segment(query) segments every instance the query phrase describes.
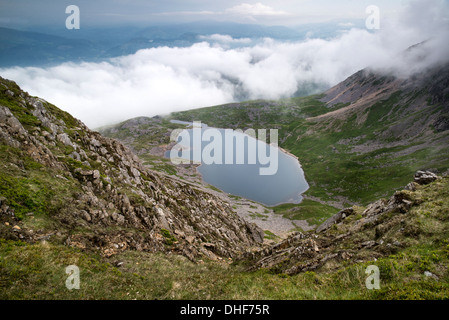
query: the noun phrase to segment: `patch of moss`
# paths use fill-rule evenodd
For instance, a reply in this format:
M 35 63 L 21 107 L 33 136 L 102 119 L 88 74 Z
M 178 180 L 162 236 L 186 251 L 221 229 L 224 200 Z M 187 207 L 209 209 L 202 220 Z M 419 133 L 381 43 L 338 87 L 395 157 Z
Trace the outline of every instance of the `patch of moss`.
M 265 234 L 264 238 L 266 239 L 273 240 L 279 240 L 279 237 L 275 234 L 272 232 L 268 230 L 264 230 L 264 234 Z
M 58 108 L 52 104 L 50 103 L 46 103 L 45 106 L 50 113 L 58 119 L 62 120 L 69 129 L 77 127 L 79 124 L 78 120 L 77 120 L 72 116 L 68 113 Z
M 325 220 L 339 211 L 337 208 L 314 201 L 308 199 L 304 199 L 301 203 L 297 204 L 283 204 L 276 206 L 272 208 L 274 212 L 292 220 L 306 220 L 309 224 L 313 224 L 318 225 L 325 221 Z
M 10 110 L 26 129 L 31 129 L 37 126 L 41 126 L 41 121 L 36 117 L 32 114 L 31 109 L 30 111 L 31 106 L 25 107 L 21 106 L 18 102 L 9 97 L 1 96 L 0 99 L 0 104 L 5 106 L 9 108 Z
M 173 245 L 177 240 L 169 231 L 165 229 L 161 229 L 161 233 L 164 238 L 166 244 L 169 245 Z

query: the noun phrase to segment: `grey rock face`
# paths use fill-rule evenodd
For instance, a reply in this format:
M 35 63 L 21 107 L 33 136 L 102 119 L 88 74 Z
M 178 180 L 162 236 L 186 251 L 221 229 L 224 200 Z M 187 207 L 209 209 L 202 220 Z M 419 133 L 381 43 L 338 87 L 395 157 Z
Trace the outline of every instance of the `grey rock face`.
M 248 270 L 256 270 L 262 268 L 270 269 L 287 274 L 291 274 L 324 268 L 335 268 L 342 265 L 341 261 L 352 261 L 357 262 L 369 260 L 387 255 L 406 246 L 406 242 L 397 240 L 396 234 L 403 232 L 409 213 L 413 206 L 418 204 L 411 194 L 419 186 L 417 180 L 422 183 L 428 183 L 439 178 L 430 172 L 418 172 L 415 181 L 408 184 L 408 190 L 397 191 L 388 199 L 380 199 L 370 204 L 355 218 L 355 207 L 342 210 L 328 219 L 313 232 L 304 234 L 298 233 L 276 244 L 258 251 L 245 254 L 240 258 L 250 262 Z M 432 278 L 432 273 L 428 272 L 424 275 Z
M 429 171 L 417 171 L 415 174 L 414 178 L 414 182 L 415 182 L 421 185 L 425 185 L 430 183 L 438 179 L 438 176 L 435 174 Z
M 258 247 L 263 242 L 264 232 L 254 224 L 247 223 L 237 215 L 229 204 L 211 194 L 198 190 L 191 186 L 171 179 L 145 167 L 136 155 L 118 141 L 101 136 L 98 132 L 91 131 L 83 123 L 52 107 L 44 100 L 31 97 L 22 91 L 20 96 L 16 95 L 8 98 L 26 113 L 31 114 L 38 119 L 35 126 L 24 126 L 7 106 L 0 105 L 0 142 L 18 149 L 42 165 L 45 172 L 53 172 L 47 177 L 57 179 L 58 183 L 71 183 L 77 191 L 74 195 L 59 195 L 66 200 L 65 206 L 52 217 L 68 230 L 79 227 L 90 232 L 72 232 L 65 243 L 82 248 L 98 248 L 102 254 L 109 256 L 126 249 L 151 251 L 176 252 L 182 254 L 191 259 L 204 256 L 214 259 L 221 257 L 233 257 L 254 246 Z M 0 77 L 0 93 L 5 95 L 6 90 L 17 92 L 18 86 Z M 7 198 L 1 201 L 2 211 L 7 212 Z
M 339 212 L 328 219 L 323 223 L 316 229 L 316 232 L 319 233 L 331 227 L 332 225 L 340 222 L 348 216 L 353 214 L 355 209 L 351 208 L 345 208 Z

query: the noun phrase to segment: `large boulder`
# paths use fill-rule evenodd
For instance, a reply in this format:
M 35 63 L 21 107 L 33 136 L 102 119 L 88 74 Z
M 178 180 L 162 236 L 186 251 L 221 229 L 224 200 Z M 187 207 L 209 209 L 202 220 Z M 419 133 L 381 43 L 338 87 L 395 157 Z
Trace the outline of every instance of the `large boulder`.
M 429 171 L 417 171 L 415 174 L 414 178 L 414 182 L 415 182 L 421 185 L 425 185 L 430 183 L 438 179 L 438 176 L 435 174 Z

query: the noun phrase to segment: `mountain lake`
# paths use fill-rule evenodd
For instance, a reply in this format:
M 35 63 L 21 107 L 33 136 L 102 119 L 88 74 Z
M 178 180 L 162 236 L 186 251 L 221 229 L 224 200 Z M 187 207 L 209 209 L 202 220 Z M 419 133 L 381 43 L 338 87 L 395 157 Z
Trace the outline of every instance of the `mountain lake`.
M 225 130 L 209 127 L 203 123 L 200 128 L 196 127 L 196 136 L 194 136 L 194 128 L 192 123 L 176 120 L 170 120 L 174 123 L 185 124 L 186 128 L 181 134 L 177 133 L 177 152 L 173 148 L 164 154 L 169 159 L 172 152 L 175 158 L 192 160 L 200 165 L 197 169 L 205 182 L 227 193 L 255 201 L 267 206 L 273 206 L 285 203 L 300 203 L 303 199 L 301 195 L 309 188 L 299 161 L 293 156 L 273 145 L 269 145 L 246 134 L 238 131 L 233 131 L 234 137 L 227 136 Z M 214 163 L 206 156 L 211 155 L 215 160 L 220 159 Z M 271 166 L 274 170 L 274 174 L 267 169 Z M 217 143 L 215 148 L 211 148 L 212 142 Z M 264 167 L 268 174 L 261 174 Z M 202 139 L 199 145 L 198 133 Z M 240 154 L 240 162 L 236 157 Z M 218 137 L 222 141 L 215 141 Z

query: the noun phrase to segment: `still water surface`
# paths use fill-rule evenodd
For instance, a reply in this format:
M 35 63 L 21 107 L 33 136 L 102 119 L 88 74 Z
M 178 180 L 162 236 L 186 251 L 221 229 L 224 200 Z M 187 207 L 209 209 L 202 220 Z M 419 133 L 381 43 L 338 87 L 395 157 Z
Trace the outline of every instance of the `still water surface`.
M 274 206 L 281 203 L 298 203 L 302 201 L 302 195 L 309 187 L 300 164 L 297 159 L 276 147 L 270 146 L 257 139 L 257 149 L 263 146 L 267 149 L 266 155 L 274 161 L 274 156 L 270 152 L 277 152 L 277 172 L 273 175 L 261 175 L 259 169 L 262 167 L 268 168 L 269 164 L 262 165 L 256 158 L 256 164 L 249 164 L 248 151 L 251 139 L 253 138 L 243 133 L 234 133 L 237 135 L 245 135 L 244 141 L 245 159 L 244 164 L 237 164 L 236 153 L 237 155 L 239 145 L 235 145 L 237 140 L 231 141 L 225 139 L 224 129 L 218 129 L 222 134 L 222 164 L 205 164 L 200 152 L 193 152 L 195 151 L 192 139 L 190 139 L 190 145 L 180 137 L 177 145 L 181 145 L 185 151 L 177 153 L 177 156 L 188 159 L 192 159 L 202 163 L 197 169 L 205 182 L 218 188 L 228 193 L 250 199 L 268 206 Z M 230 143 L 234 143 L 233 147 L 234 153 L 234 159 L 233 164 L 225 164 L 225 149 L 230 147 Z M 193 137 L 192 123 L 174 120 L 171 121 L 175 123 L 185 124 L 188 126 L 185 133 Z M 201 133 L 203 134 L 208 130 L 212 129 L 217 130 L 206 125 L 202 124 Z M 201 144 L 201 152 L 210 142 L 204 140 Z M 170 151 L 166 151 L 166 157 L 170 157 Z

